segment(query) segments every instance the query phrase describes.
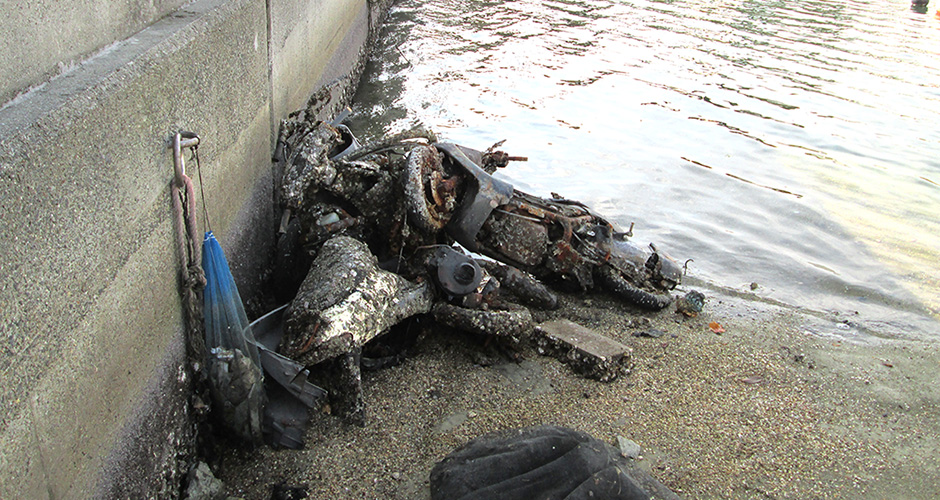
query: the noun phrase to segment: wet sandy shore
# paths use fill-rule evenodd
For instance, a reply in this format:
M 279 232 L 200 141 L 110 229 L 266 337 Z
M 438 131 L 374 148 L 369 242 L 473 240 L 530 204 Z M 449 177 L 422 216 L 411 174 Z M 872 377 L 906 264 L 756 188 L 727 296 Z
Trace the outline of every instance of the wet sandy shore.
M 217 471 L 230 495 L 249 499 L 270 498 L 273 484 L 308 487 L 309 498 L 394 499 L 429 499 L 428 474 L 434 463 L 473 437 L 499 429 L 551 423 L 579 429 L 613 444 L 620 435 L 642 445 L 641 466 L 684 498 L 935 498 L 940 490 L 940 355 L 936 342 L 828 337 L 807 333 L 807 324 L 824 320 L 762 303 L 731 298 L 719 290 L 702 290 L 708 298 L 704 314 L 688 319 L 670 310 L 652 314 L 639 312 L 602 296 L 563 296 L 562 310 L 536 314 L 539 320 L 565 317 L 633 347 L 633 373 L 608 384 L 581 378 L 556 359 L 538 355 L 532 346 L 522 346 L 520 362 L 498 357 L 490 367 L 479 364 L 487 351 L 476 338 L 442 330 L 425 332 L 410 357 L 401 365 L 363 375 L 368 414 L 365 428 L 344 425 L 337 417 L 317 413 L 307 433 L 305 450 L 225 450 Z M 651 327 L 667 332 L 660 338 L 634 337 L 633 332 Z M 714 334 L 707 324 L 718 321 L 726 332 Z

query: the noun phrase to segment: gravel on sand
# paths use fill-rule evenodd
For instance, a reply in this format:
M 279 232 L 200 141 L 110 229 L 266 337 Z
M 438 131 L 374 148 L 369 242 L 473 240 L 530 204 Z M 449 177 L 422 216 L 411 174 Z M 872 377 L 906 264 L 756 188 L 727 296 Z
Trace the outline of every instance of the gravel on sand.
M 516 347 L 521 359 L 480 354 L 495 348 L 478 338 L 430 326 L 401 365 L 362 375 L 368 420 L 364 428 L 346 425 L 336 417 L 320 413 L 313 416 L 303 451 L 227 448 L 214 466 L 229 495 L 251 499 L 269 498 L 274 485 L 306 486 L 309 498 L 429 499 L 428 474 L 434 464 L 466 441 L 490 431 L 540 424 L 557 424 L 581 430 L 616 446 L 619 436 L 641 446 L 638 464 L 683 498 L 934 498 L 940 490 L 940 356 L 937 342 L 812 334 L 807 324 L 828 320 L 757 301 L 739 300 L 710 289 L 704 313 L 690 319 L 671 310 L 645 314 L 604 296 L 562 296 L 562 308 L 552 312 L 532 311 L 539 321 L 565 317 L 633 348 L 633 373 L 608 384 L 582 378 L 556 359 L 539 355 L 527 342 Z M 657 338 L 632 334 L 653 328 L 665 333 Z M 717 321 L 725 331 L 717 335 L 709 325 Z

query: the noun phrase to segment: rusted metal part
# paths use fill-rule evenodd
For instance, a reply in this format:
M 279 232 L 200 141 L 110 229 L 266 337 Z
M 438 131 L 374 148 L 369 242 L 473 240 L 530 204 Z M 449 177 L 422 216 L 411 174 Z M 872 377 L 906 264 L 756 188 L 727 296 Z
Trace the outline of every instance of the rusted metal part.
M 535 326 L 536 340 L 540 354 L 551 355 L 569 365 L 572 369 L 586 377 L 605 382 L 611 382 L 622 376 L 628 375 L 632 368 L 632 349 L 595 331 L 565 319 L 551 321 Z
M 412 283 L 397 275 L 378 268 L 376 258 L 362 241 L 339 235 L 325 243 L 311 266 L 309 273 L 287 312 L 285 335 L 279 350 L 286 355 L 305 364 L 310 365 L 349 351 L 364 344 L 407 317 L 429 311 L 432 303 L 433 293 L 428 283 Z
M 459 252 L 451 247 L 438 246 L 432 255 L 429 264 L 433 272 L 432 276 L 439 287 L 443 289 L 445 293 L 452 297 L 464 296 L 476 290 L 483 278 L 483 273 L 478 263 L 468 256 Z
M 329 158 L 334 161 L 338 161 L 360 149 L 361 145 L 348 127 L 345 125 L 337 123 L 335 119 L 332 123 L 339 132 L 341 137 L 340 143 L 334 146 L 328 154 Z
M 184 131 L 175 133 L 172 146 L 174 154 L 174 175 L 175 185 L 179 188 L 184 188 L 184 183 L 183 178 L 186 176 L 185 165 L 182 153 L 182 149 L 195 148 L 199 143 L 199 137 L 195 133 Z
M 611 228 L 601 227 L 593 228 L 592 242 L 594 246 L 599 250 L 606 253 L 603 263 L 619 271 L 620 277 L 640 288 L 656 293 L 666 292 L 676 287 L 680 281 L 682 272 L 678 264 L 670 258 L 660 254 L 654 246 L 640 247 L 627 240 L 625 234 L 612 232 Z
M 347 155 L 335 159 L 350 162 L 400 149 L 408 149 L 420 145 L 425 145 L 436 142 L 436 137 L 433 132 L 424 129 L 419 127 L 414 129 L 402 132 L 361 146 L 356 150 Z
M 481 166 L 486 173 L 493 174 L 499 168 L 503 168 L 507 166 L 510 161 L 527 161 L 528 157 L 518 156 L 511 156 L 504 152 L 497 149 L 505 142 L 505 139 L 499 141 L 491 146 L 481 153 L 476 152 L 479 156 L 468 156 Z
M 445 180 L 440 155 L 434 146 L 417 146 L 411 150 L 406 158 L 404 178 L 404 191 L 409 219 L 419 230 L 429 233 L 435 233 L 446 225 L 450 219 L 456 202 L 455 190 L 457 178 Z
M 678 263 L 669 257 L 665 257 L 657 251 L 652 244 L 650 246 L 653 250 L 653 254 L 646 264 L 647 269 L 649 269 L 653 276 L 653 286 L 660 290 L 669 290 L 673 289 L 681 282 L 682 270 Z
M 476 235 L 490 214 L 496 207 L 508 203 L 514 193 L 511 185 L 488 174 L 476 163 L 467 156 L 463 149 L 452 143 L 435 143 L 435 147 L 444 153 L 453 164 L 460 167 L 465 175 L 462 200 L 459 205 L 446 229 L 451 236 L 469 250 L 478 251 Z
M 512 156 L 502 151 L 487 151 L 482 156 L 482 168 L 488 173 L 492 174 L 499 168 L 504 168 L 508 165 L 510 161 L 528 161 L 528 158 L 523 156 Z
M 533 329 L 531 314 L 528 310 L 520 306 L 516 306 L 505 309 L 492 309 L 488 310 L 476 309 L 470 309 L 442 302 L 438 302 L 432 309 L 432 314 L 435 320 L 453 328 L 473 333 L 503 337 L 508 337 L 518 340 L 529 337 Z
M 464 193 L 463 201 L 451 221 L 446 226 L 448 233 L 469 249 L 512 264 L 541 278 L 573 283 L 582 291 L 594 287 L 594 269 L 607 264 L 620 271 L 618 279 L 606 279 L 623 298 L 641 300 L 642 304 L 655 303 L 639 292 L 657 293 L 671 289 L 677 284 L 681 273 L 671 260 L 661 258 L 657 251 L 641 251 L 626 239 L 626 233 L 617 233 L 614 226 L 581 203 L 556 196 L 547 200 L 514 190 L 503 204 L 494 195 L 477 192 Z M 488 154 L 494 159 L 492 150 L 484 153 L 453 145 L 438 145 L 451 162 L 460 166 L 473 180 L 469 185 L 487 185 L 486 179 L 495 180 L 484 172 L 478 163 Z

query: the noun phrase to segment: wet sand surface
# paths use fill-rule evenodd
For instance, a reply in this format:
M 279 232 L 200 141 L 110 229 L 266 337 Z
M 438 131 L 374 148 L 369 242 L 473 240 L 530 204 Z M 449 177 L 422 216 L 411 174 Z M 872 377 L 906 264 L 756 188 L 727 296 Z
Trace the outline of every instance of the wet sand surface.
M 473 337 L 439 328 L 424 332 L 409 357 L 401 365 L 362 375 L 368 420 L 364 429 L 344 424 L 339 418 L 320 413 L 313 416 L 303 451 L 226 448 L 216 470 L 229 495 L 250 499 L 270 498 L 273 484 L 308 487 L 308 498 L 429 499 L 428 473 L 436 462 L 472 438 L 495 430 L 541 424 L 557 424 L 580 430 L 615 445 L 619 435 L 639 443 L 643 451 L 637 463 L 683 498 L 936 498 L 940 489 L 940 356 L 936 342 L 824 337 L 808 333 L 804 325 L 817 319 L 771 305 L 731 298 L 718 290 L 704 290 L 707 300 L 704 313 L 689 319 L 670 309 L 656 313 L 643 313 L 604 296 L 562 296 L 562 308 L 552 312 L 532 311 L 539 321 L 565 317 L 633 348 L 633 372 L 608 384 L 582 378 L 556 359 L 539 355 L 533 345 L 520 345 L 521 360 L 513 361 Z M 636 337 L 632 333 L 652 327 L 667 332 L 662 338 Z M 715 334 L 708 323 L 719 322 L 725 333 Z

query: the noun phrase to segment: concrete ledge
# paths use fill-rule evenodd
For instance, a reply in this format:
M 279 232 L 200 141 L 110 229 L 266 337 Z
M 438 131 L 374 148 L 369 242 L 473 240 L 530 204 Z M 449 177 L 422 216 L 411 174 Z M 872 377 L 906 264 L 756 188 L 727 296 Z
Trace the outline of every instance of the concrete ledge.
M 227 253 L 244 299 L 257 292 L 274 237 L 272 139 L 281 118 L 323 82 L 342 77 L 348 88 L 356 83 L 376 5 L 359 0 L 295 2 L 296 10 L 270 11 L 263 0 L 197 0 L 0 110 L 0 303 L 0 360 L 0 498 L 174 498 L 179 494 L 177 459 L 192 453 L 177 259 L 169 197 L 173 161 L 167 138 L 180 129 L 198 132 L 206 202 L 211 224 Z M 270 44 L 274 32 L 280 33 L 278 44 Z M 196 177 L 194 162 L 188 162 L 191 176 Z
M 117 39 L 122 39 L 140 30 L 178 8 L 186 0 L 153 0 L 146 2 L 126 0 L 58 0 L 54 2 L 14 2 L 4 4 L 4 14 L 0 19 L 0 59 L 0 102 L 4 102 L 29 86 L 42 81 L 76 64 L 81 59 L 110 44 Z

